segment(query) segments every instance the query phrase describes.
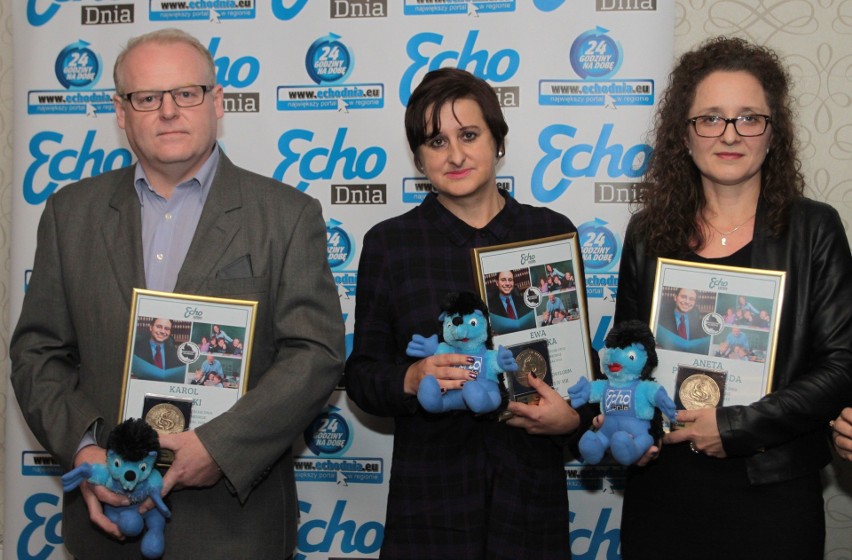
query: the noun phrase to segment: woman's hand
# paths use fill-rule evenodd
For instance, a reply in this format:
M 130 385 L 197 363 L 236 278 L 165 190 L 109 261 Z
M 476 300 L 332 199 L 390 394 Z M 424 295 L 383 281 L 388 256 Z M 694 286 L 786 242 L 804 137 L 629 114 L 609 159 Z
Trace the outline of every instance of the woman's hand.
M 835 449 L 840 457 L 847 461 L 852 461 L 852 407 L 848 407 L 843 409 L 837 419 L 831 422 L 832 432 L 832 439 Z
M 665 435 L 662 441 L 666 444 L 674 444 L 689 441 L 691 449 L 697 453 L 703 453 L 712 457 L 723 458 L 727 456 L 723 447 L 717 423 L 715 408 L 706 408 L 693 410 L 679 410 L 677 416 L 677 422 L 686 424 L 686 427 L 675 430 Z
M 508 403 L 508 410 L 515 416 L 507 421 L 507 425 L 524 429 L 530 434 L 541 435 L 559 435 L 571 433 L 579 426 L 580 418 L 578 414 L 565 400 L 559 393 L 540 379 L 532 375 L 528 375 L 528 383 L 540 396 L 538 403 L 528 404 L 513 402 Z
M 421 381 L 427 374 L 435 377 L 443 391 L 461 388 L 465 382 L 476 379 L 477 374 L 464 368 L 473 364 L 474 358 L 464 354 L 451 353 L 435 355 L 422 359 L 412 364 L 406 372 L 404 383 L 404 393 L 411 395 L 416 395 Z

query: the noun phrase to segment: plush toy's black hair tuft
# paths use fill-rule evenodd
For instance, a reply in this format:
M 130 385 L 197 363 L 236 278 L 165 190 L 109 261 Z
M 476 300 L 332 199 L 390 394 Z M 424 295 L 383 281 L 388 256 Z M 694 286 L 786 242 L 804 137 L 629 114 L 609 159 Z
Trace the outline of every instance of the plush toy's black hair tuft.
M 128 461 L 140 461 L 146 457 L 150 451 L 159 451 L 160 447 L 157 432 L 146 422 L 142 419 L 135 419 L 131 418 L 117 425 L 110 434 L 107 443 L 107 449 L 112 451 Z
M 449 315 L 458 314 L 465 315 L 473 313 L 476 310 L 480 310 L 488 319 L 488 310 L 486 306 L 478 296 L 472 292 L 463 291 L 465 292 L 452 292 L 446 295 L 440 308 Z
M 441 306 L 441 310 L 449 316 L 456 315 L 468 315 L 477 310 L 481 311 L 486 321 L 489 321 L 489 312 L 487 307 L 478 295 L 472 292 L 466 291 L 460 292 L 451 292 L 446 295 Z M 486 348 L 492 348 L 492 339 L 493 333 L 489 322 L 487 332 Z
M 639 320 L 631 320 L 622 322 L 612 328 L 605 338 L 605 346 L 611 348 L 623 348 L 637 342 L 643 346 L 647 353 L 647 360 L 639 379 L 644 380 L 653 380 L 652 373 L 658 364 L 655 339 L 647 323 Z

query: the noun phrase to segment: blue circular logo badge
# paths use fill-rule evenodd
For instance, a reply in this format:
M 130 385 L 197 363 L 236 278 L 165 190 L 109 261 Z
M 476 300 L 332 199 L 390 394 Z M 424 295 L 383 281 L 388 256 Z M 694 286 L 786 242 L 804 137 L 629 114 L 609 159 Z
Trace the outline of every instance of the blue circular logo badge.
M 318 84 L 327 83 L 331 84 L 344 81 L 352 71 L 353 60 L 349 50 L 340 40 L 340 35 L 330 34 L 315 41 L 310 47 L 306 55 L 306 69 L 311 79 Z
M 332 219 L 326 223 L 327 229 L 327 256 L 330 268 L 334 270 L 344 267 L 351 261 L 354 253 L 354 248 L 353 243 L 349 235 L 340 226 L 342 223 Z
M 349 424 L 343 416 L 338 413 L 339 409 L 330 405 L 315 418 L 305 431 L 304 436 L 307 447 L 316 455 L 322 457 L 334 457 L 342 455 L 351 445 L 352 432 Z
M 618 261 L 620 254 L 620 245 L 617 238 L 609 228 L 605 227 L 608 222 L 598 219 L 578 225 L 578 233 L 584 265 L 587 273 L 605 272 L 612 268 Z
M 622 63 L 622 54 L 620 45 L 606 34 L 609 30 L 599 27 L 581 34 L 573 43 L 570 50 L 570 63 L 575 72 L 583 79 L 598 79 L 609 78 L 617 72 Z
M 58 55 L 55 64 L 55 74 L 61 85 L 67 89 L 84 89 L 90 87 L 99 80 L 102 69 L 101 61 L 94 51 L 88 48 L 89 42 L 79 41 L 65 47 Z

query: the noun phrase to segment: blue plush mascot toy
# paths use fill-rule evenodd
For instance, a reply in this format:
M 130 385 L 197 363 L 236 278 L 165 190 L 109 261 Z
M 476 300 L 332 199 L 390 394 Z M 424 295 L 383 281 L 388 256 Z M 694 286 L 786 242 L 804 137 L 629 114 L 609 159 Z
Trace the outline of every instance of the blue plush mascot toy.
M 600 430 L 585 432 L 579 442 L 579 450 L 585 462 L 591 464 L 599 463 L 608 448 L 616 461 L 624 465 L 634 464 L 655 442 L 649 431 L 656 407 L 671 420 L 675 419 L 676 407 L 664 388 L 653 380 L 651 375 L 658 363 L 654 338 L 647 324 L 636 320 L 621 323 L 613 328 L 605 339 L 605 347 L 601 353 L 601 370 L 608 379 L 589 382 L 586 378 L 582 378 L 568 391 L 572 406 L 576 408 L 588 402 L 600 403 L 604 420 Z
M 64 492 L 68 492 L 76 488 L 84 481 L 105 487 L 114 492 L 128 497 L 132 504 L 128 506 L 116 507 L 104 504 L 104 513 L 118 527 L 122 534 L 128 537 L 136 537 L 147 529 L 141 543 L 141 553 L 145 558 L 152 559 L 162 557 L 164 550 L 164 536 L 165 520 L 172 514 L 161 498 L 162 476 L 154 466 L 160 447 L 157 432 L 142 419 L 129 419 L 116 426 L 110 434 L 107 444 L 107 465 L 83 463 L 61 477 Z M 143 514 L 138 513 L 139 505 L 149 496 L 157 506 Z
M 437 334 L 427 338 L 415 333 L 407 347 L 407 354 L 412 357 L 423 358 L 434 355 L 452 353 L 466 354 L 474 358 L 474 362 L 466 368 L 478 374 L 475 380 L 465 383 L 462 389 L 449 390 L 442 393 L 438 380 L 432 375 L 425 375 L 419 385 L 417 397 L 422 407 L 429 412 L 435 413 L 468 409 L 478 414 L 494 411 L 499 407 L 503 399 L 500 389 L 498 373 L 513 372 L 518 368 L 511 351 L 501 346 L 496 350 L 492 350 L 492 334 L 488 319 L 488 310 L 480 298 L 471 292 L 454 292 L 447 295 L 442 304 L 442 312 L 438 318 L 442 323 L 442 343 Z

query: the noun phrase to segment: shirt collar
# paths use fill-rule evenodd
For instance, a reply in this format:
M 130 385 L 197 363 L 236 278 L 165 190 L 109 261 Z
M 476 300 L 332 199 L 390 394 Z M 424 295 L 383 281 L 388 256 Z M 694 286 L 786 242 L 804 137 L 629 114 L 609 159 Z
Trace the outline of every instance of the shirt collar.
M 429 222 L 434 223 L 436 228 L 444 233 L 451 242 L 458 246 L 470 245 L 478 229 L 471 226 L 455 216 L 438 201 L 438 195 L 430 192 L 421 204 L 421 208 Z M 499 243 L 507 240 L 521 207 L 518 202 L 501 189 L 500 194 L 504 197 L 505 206 L 483 229 L 492 235 Z
M 210 155 L 193 177 L 175 187 L 180 187 L 184 185 L 198 185 L 201 187 L 198 192 L 202 204 L 206 201 L 220 157 L 220 151 L 217 143 L 211 151 Z M 141 204 L 144 205 L 145 199 L 143 189 L 146 189 L 153 193 L 154 192 L 150 185 L 143 167 L 137 162 L 135 169 L 134 185 Z

